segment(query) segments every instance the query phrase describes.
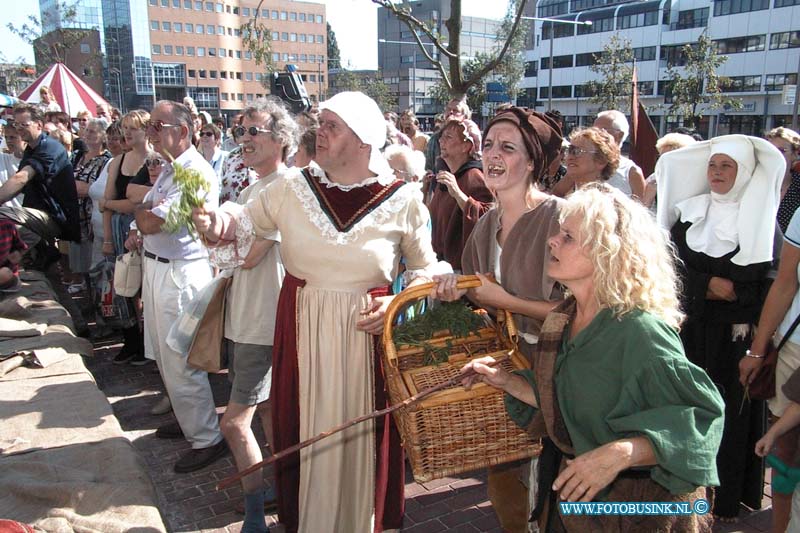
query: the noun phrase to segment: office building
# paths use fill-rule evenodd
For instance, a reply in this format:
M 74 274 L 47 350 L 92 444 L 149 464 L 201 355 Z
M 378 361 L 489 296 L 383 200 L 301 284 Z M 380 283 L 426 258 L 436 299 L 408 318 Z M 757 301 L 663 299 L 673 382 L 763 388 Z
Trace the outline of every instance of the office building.
M 241 27 L 255 15 L 259 0 L 208 1 L 194 0 L 149 0 L 147 4 L 147 25 L 150 49 L 148 55 L 153 60 L 153 75 L 156 99 L 181 100 L 184 95 L 192 96 L 199 109 L 216 114 L 233 115 L 259 97 L 269 94 L 270 76 L 263 65 L 258 65 L 242 42 Z M 313 101 L 325 95 L 327 88 L 327 31 L 325 6 L 320 3 L 286 0 L 265 0 L 258 18 L 271 32 L 271 58 L 277 71 L 284 71 L 287 64 L 295 64 Z
M 523 100 L 529 104 L 538 103 L 538 109 L 546 110 L 552 89 L 552 106 L 564 115 L 568 126 L 590 123 L 598 110 L 597 105 L 589 102 L 586 83 L 597 77 L 589 68 L 607 40 L 614 34 L 630 40 L 635 54 L 641 96 L 657 128 L 663 133 L 683 124 L 682 117 L 668 117 L 664 98 L 669 99 L 666 80 L 668 64 L 681 62 L 680 48 L 686 44 L 696 42 L 704 30 L 715 42 L 719 53 L 729 57 L 718 73 L 727 77 L 726 94 L 742 99 L 742 109 L 709 110 L 697 128 L 706 136 L 733 133 L 760 135 L 766 129 L 791 122 L 791 107 L 783 99 L 784 86 L 797 83 L 800 54 L 800 0 L 647 0 L 643 1 L 585 0 L 540 0 L 537 5 L 537 16 L 576 21 L 592 21 L 591 27 L 536 21 L 534 45 L 527 50 Z

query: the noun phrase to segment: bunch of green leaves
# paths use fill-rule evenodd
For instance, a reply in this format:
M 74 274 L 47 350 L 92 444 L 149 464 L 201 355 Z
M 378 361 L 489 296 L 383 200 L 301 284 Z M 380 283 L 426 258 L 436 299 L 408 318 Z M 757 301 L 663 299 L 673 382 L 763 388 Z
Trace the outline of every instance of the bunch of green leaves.
M 482 316 L 476 313 L 460 300 L 456 302 L 444 302 L 429 309 L 424 313 L 416 316 L 412 319 L 394 328 L 393 333 L 393 339 L 396 345 L 407 347 L 416 347 L 422 349 L 424 357 L 424 366 L 447 362 L 452 344 L 451 340 L 446 341 L 445 346 L 436 346 L 430 343 L 436 333 L 448 331 L 453 338 L 464 338 L 476 333 L 485 325 Z
M 192 218 L 192 208 L 204 206 L 206 196 L 210 189 L 210 184 L 201 173 L 193 169 L 188 169 L 173 161 L 172 165 L 174 170 L 173 182 L 181 193 L 179 199 L 171 204 L 165 221 L 161 229 L 170 233 L 176 233 L 185 228 L 192 237 L 196 236 Z

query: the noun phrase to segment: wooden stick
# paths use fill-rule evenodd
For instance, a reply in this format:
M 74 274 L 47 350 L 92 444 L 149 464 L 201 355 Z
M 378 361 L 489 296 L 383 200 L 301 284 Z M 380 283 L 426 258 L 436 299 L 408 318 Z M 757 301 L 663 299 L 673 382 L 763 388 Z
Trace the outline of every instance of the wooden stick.
M 242 478 L 262 468 L 317 442 L 351 427 L 371 419 L 377 418 L 393 412 L 399 409 L 408 407 L 434 393 L 452 386 L 464 379 L 477 374 L 474 369 L 470 370 L 432 387 L 423 390 L 402 402 L 384 409 L 367 414 L 351 420 L 274 454 L 270 457 L 220 481 L 216 486 L 217 490 L 225 489 Z M 494 363 L 487 366 L 494 366 L 508 359 L 512 352 L 507 354 L 497 357 Z

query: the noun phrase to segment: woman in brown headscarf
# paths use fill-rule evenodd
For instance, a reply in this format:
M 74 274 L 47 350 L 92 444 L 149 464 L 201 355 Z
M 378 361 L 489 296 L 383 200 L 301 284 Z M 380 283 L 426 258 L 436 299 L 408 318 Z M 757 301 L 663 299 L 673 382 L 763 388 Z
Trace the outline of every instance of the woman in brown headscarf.
M 484 134 L 483 151 L 483 172 L 486 184 L 495 196 L 496 206 L 487 212 L 476 225 L 465 246 L 461 263 L 464 274 L 476 274 L 482 278 L 483 286 L 467 291 L 455 290 L 456 275 L 438 277 L 436 296 L 447 301 L 465 295 L 480 306 L 491 309 L 503 308 L 512 312 L 520 332 L 519 347 L 529 359 L 533 352 L 544 317 L 562 300 L 562 289 L 544 272 L 550 255 L 547 239 L 558 232 L 558 213 L 561 200 L 540 190 L 540 183 L 551 163 L 560 156 L 562 137 L 558 126 L 549 116 L 518 107 L 510 107 L 498 113 L 489 124 Z M 526 532 L 531 508 L 529 496 L 531 462 L 525 461 L 491 468 L 489 475 L 489 496 L 505 532 Z M 492 274 L 499 284 L 488 281 L 486 274 Z

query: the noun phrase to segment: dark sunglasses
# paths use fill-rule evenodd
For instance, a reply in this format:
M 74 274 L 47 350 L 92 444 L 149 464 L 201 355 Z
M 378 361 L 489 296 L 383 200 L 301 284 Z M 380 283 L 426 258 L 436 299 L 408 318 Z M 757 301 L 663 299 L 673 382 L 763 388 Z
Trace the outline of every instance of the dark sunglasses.
M 200 135 L 202 137 L 213 137 L 214 135 L 214 133 L 209 131 L 204 131 L 206 132 L 201 132 Z
M 153 121 L 149 119 L 145 124 L 145 129 L 152 129 L 157 133 L 161 132 L 163 128 L 168 127 L 181 127 L 177 124 L 166 123 L 160 120 Z
M 164 161 L 163 159 L 158 158 L 156 159 L 148 159 L 145 163 L 147 167 L 151 168 L 155 168 L 163 165 Z
M 233 134 L 237 137 L 241 137 L 246 133 L 254 137 L 261 133 L 272 133 L 272 131 L 267 129 L 260 128 L 253 126 L 246 128 L 242 126 L 238 126 L 233 130 Z

